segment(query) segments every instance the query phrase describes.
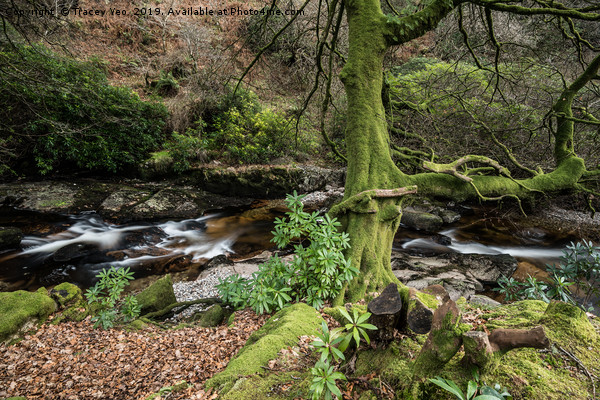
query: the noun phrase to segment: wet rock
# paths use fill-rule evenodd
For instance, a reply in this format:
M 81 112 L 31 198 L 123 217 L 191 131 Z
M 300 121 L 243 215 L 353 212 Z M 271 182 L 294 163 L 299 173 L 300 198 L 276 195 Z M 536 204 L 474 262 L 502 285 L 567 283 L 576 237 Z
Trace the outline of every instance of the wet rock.
M 408 227 L 408 228 L 430 232 L 435 232 L 440 229 L 443 224 L 442 218 L 434 214 L 426 212 L 421 212 L 408 210 L 403 212 L 401 219 L 401 223 Z
M 231 196 L 247 196 L 259 198 L 281 198 L 295 190 L 301 193 L 311 192 L 324 189 L 328 185 L 337 187 L 342 186 L 345 173 L 341 170 L 334 170 L 310 166 L 248 166 L 237 168 L 203 167 L 189 171 L 179 179 L 180 183 L 196 185 L 210 192 Z
M 98 249 L 96 245 L 87 243 L 73 243 L 63 247 L 59 249 L 54 253 L 52 257 L 54 261 L 61 262 L 65 262 L 77 259 L 88 256 L 95 252 L 98 252 Z
M 523 261 L 519 262 L 516 270 L 512 276 L 515 280 L 522 282 L 526 281 L 529 276 L 533 277 L 539 280 L 549 281 L 549 277 L 548 272 L 544 270 L 529 262 Z
M 460 214 L 451 210 L 445 209 L 440 208 L 437 212 L 434 212 L 434 214 L 438 215 L 443 221 L 446 224 L 450 224 L 456 222 L 461 218 Z
M 449 294 L 451 299 L 455 300 L 462 296 L 467 297 L 483 290 L 483 284 L 493 284 L 502 276 L 511 276 L 517 266 L 517 262 L 513 257 L 506 255 L 444 254 L 431 257 L 417 256 L 404 253 L 392 253 L 392 270 L 396 277 L 407 286 L 422 290 L 431 285 L 441 285 Z
M 16 249 L 20 247 L 20 243 L 23 236 L 21 230 L 17 228 L 11 227 L 0 227 L 0 251 L 10 249 Z
M 472 295 L 468 298 L 468 302 L 474 305 L 487 307 L 488 308 L 495 308 L 502 305 L 501 304 L 501 303 L 487 296 L 476 294 Z

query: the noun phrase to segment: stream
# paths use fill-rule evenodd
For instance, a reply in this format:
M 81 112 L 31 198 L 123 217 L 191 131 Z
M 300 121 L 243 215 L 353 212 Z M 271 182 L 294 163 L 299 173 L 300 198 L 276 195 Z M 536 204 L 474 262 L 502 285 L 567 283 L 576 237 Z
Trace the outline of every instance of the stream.
M 92 286 L 96 273 L 110 266 L 131 268 L 135 273 L 136 278 L 201 268 L 206 261 L 220 254 L 227 254 L 240 259 L 274 247 L 270 242 L 274 218 L 282 214 L 277 212 L 266 213 L 249 213 L 237 210 L 208 214 L 195 219 L 175 221 L 145 221 L 117 225 L 92 212 L 70 215 L 44 214 L 0 206 L 0 226 L 16 226 L 24 232 L 21 250 L 0 253 L 0 280 L 9 286 L 4 290 L 33 289 L 38 287 L 54 285 L 64 281 L 76 283 L 83 287 Z M 400 227 L 393 245 L 394 251 L 406 251 L 414 254 L 431 255 L 449 252 L 487 254 L 509 254 L 520 260 L 526 260 L 541 268 L 547 263 L 557 262 L 565 245 L 576 238 L 532 228 L 519 227 L 509 220 L 489 215 L 488 211 L 481 209 L 434 234 L 413 231 Z

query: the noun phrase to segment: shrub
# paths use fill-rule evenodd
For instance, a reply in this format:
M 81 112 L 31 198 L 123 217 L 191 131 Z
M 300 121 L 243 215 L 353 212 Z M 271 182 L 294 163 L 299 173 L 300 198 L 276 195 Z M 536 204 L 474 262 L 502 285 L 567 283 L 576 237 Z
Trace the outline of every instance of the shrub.
M 224 302 L 229 303 L 237 307 L 250 306 L 258 313 L 271 312 L 282 308 L 292 301 L 304 301 L 316 308 L 321 308 L 326 300 L 337 296 L 345 283 L 357 276 L 359 271 L 344 257 L 343 252 L 349 245 L 348 234 L 338 232 L 339 222 L 326 215 L 322 217 L 316 212 L 311 214 L 303 211 L 302 197 L 295 193 L 286 197 L 286 203 L 290 211 L 286 213 L 289 219 L 276 219 L 273 242 L 281 249 L 293 242 L 295 253 L 291 262 L 285 262 L 276 255 L 260 266 L 249 280 L 235 275 L 222 280 L 217 287 Z
M 550 281 L 540 281 L 530 275 L 527 280 L 522 283 L 510 278 L 503 277 L 498 281 L 499 287 L 493 290 L 505 295 L 506 300 L 536 299 L 548 302 L 552 300 L 558 300 L 577 305 L 585 309 L 593 309 L 592 298 L 600 293 L 598 286 L 600 279 L 600 247 L 595 246 L 591 242 L 585 241 L 578 243 L 570 243 L 563 252 L 560 263 L 556 265 L 546 265 L 550 276 Z M 578 288 L 579 298 L 575 298 L 569 288 L 575 284 Z
M 91 319 L 94 321 L 94 328 L 101 327 L 104 329 L 112 328 L 116 322 L 128 322 L 136 318 L 140 312 L 140 307 L 135 297 L 131 295 L 121 299 L 121 294 L 129 280 L 133 280 L 133 273 L 129 271 L 129 268 L 121 269 L 116 269 L 112 267 L 108 270 L 104 269 L 96 276 L 100 279 L 95 286 L 87 290 L 85 294 L 89 304 L 97 309 L 97 315 Z
M 19 45 L 15 48 L 5 45 L 0 47 L 0 64 L 6 66 L 0 70 L 0 103 L 7 105 L 0 110 L 0 115 L 3 125 L 0 141 L 3 147 L 10 149 L 11 163 L 4 161 L 4 165 L 13 166 L 18 162 L 34 162 L 38 172 L 44 174 L 62 166 L 74 167 L 85 170 L 101 170 L 116 172 L 143 161 L 149 152 L 159 144 L 167 112 L 162 104 L 143 101 L 129 88 L 110 86 L 105 75 L 96 62 L 86 63 L 59 56 L 40 46 Z

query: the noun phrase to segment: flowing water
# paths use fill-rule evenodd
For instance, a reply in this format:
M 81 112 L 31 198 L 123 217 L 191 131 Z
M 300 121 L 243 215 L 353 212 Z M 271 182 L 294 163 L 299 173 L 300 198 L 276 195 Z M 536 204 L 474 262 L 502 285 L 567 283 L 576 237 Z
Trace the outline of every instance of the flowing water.
M 75 282 L 85 287 L 93 283 L 95 275 L 102 269 L 110 266 L 131 268 L 137 277 L 184 270 L 220 254 L 231 254 L 240 258 L 273 247 L 270 241 L 274 215 L 256 217 L 239 211 L 210 214 L 194 219 L 175 221 L 138 222 L 120 225 L 114 224 L 93 213 L 66 216 L 42 214 L 5 208 L 0 208 L 0 226 L 18 226 L 24 233 L 21 250 L 0 253 L 0 280 L 8 283 L 11 290 L 23 288 L 33 289 L 66 281 Z M 577 238 L 546 232 L 536 228 L 521 228 L 502 218 L 482 216 L 477 213 L 461 220 L 435 235 L 399 230 L 394 245 L 395 250 L 426 254 L 450 252 L 487 254 L 510 254 L 518 258 L 531 261 L 540 266 L 557 261 L 562 249 L 569 241 Z

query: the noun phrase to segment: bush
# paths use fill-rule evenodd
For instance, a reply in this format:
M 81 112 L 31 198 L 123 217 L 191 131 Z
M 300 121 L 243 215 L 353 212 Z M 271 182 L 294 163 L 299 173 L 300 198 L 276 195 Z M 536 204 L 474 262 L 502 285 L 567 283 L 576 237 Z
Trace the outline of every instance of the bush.
M 600 279 L 600 247 L 595 246 L 591 242 L 585 241 L 578 243 L 572 243 L 566 247 L 561 258 L 561 263 L 557 265 L 547 265 L 547 270 L 550 276 L 550 281 L 540 281 L 530 275 L 525 282 L 521 283 L 511 278 L 502 277 L 498 282 L 499 288 L 493 289 L 505 295 L 506 300 L 538 299 L 547 302 L 551 300 L 559 300 L 573 304 L 587 310 L 594 310 L 592 302 L 600 293 L 599 285 Z M 569 287 L 576 286 L 577 298 Z
M 95 286 L 87 290 L 85 294 L 89 304 L 96 309 L 97 315 L 91 319 L 94 321 L 94 328 L 101 327 L 104 329 L 112 328 L 116 322 L 128 322 L 134 320 L 140 313 L 141 309 L 136 298 L 130 294 L 121 300 L 121 294 L 128 283 L 128 281 L 133 279 L 133 273 L 129 271 L 129 268 L 121 269 L 116 269 L 112 267 L 108 270 L 104 269 L 96 276 L 100 279 Z
M 276 218 L 273 242 L 281 249 L 293 242 L 295 253 L 291 262 L 285 262 L 276 255 L 270 258 L 266 263 L 259 266 L 259 270 L 248 279 L 234 275 L 220 281 L 218 288 L 223 301 L 237 307 L 251 306 L 257 313 L 271 312 L 282 308 L 292 301 L 304 301 L 316 308 L 321 308 L 326 300 L 331 299 L 339 294 L 344 284 L 357 276 L 359 271 L 344 257 L 343 252 L 349 245 L 348 234 L 337 232 L 340 223 L 326 215 L 321 218 L 316 211 L 311 214 L 303 211 L 302 197 L 295 193 L 286 197 L 286 204 L 291 211 L 287 213 L 289 220 Z
M 167 112 L 162 104 L 143 101 L 128 88 L 109 86 L 105 73 L 98 67 L 98 63 L 85 63 L 58 56 L 41 46 L 19 45 L 15 48 L 5 45 L 0 48 L 0 64 L 5 66 L 0 71 L 0 103 L 7 105 L 0 110 L 0 118 L 3 124 L 0 142 L 9 157 L 3 157 L 3 167 L 14 167 L 18 162 L 29 163 L 34 162 L 38 172 L 44 174 L 64 165 L 85 170 L 102 170 L 114 173 L 141 162 L 160 142 Z

